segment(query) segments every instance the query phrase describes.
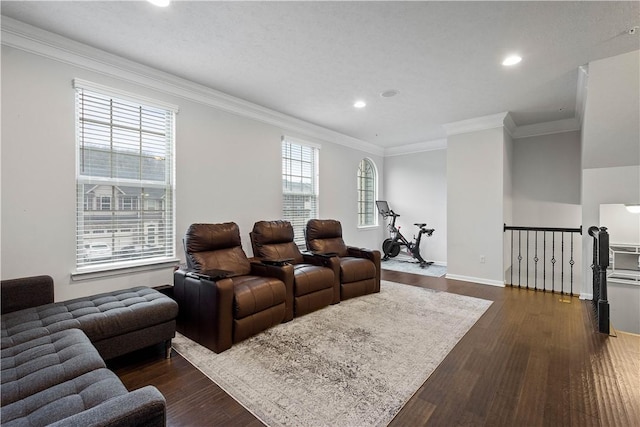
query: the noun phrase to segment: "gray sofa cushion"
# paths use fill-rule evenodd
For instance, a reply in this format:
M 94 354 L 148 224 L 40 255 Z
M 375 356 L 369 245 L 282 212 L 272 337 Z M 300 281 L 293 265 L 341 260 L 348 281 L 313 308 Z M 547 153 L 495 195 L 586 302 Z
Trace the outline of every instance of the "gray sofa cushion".
M 104 426 L 116 427 L 133 426 L 164 426 L 166 422 L 166 403 L 161 393 L 151 386 L 128 392 L 116 375 L 107 369 L 97 349 L 101 346 L 113 357 L 173 337 L 178 306 L 173 300 L 145 286 L 57 303 L 51 303 L 2 314 L 1 327 L 2 348 L 0 366 L 1 370 L 0 393 L 1 398 L 0 419 L 3 426 Z M 41 282 L 52 288 L 54 282 L 49 278 L 43 282 L 37 276 L 32 289 L 32 277 L 2 282 L 2 289 L 10 289 L 9 296 L 28 295 L 27 287 L 38 293 Z M 16 302 L 11 308 L 28 307 L 28 303 Z M 120 353 L 111 351 L 111 347 L 122 348 Z
M 1 408 L 2 426 L 44 426 L 64 419 L 99 405 L 113 398 L 129 393 L 117 376 L 106 368 L 89 371 L 84 374 L 59 383 Z
M 177 315 L 178 307 L 175 301 L 152 289 L 145 287 L 116 291 L 68 301 L 49 304 L 5 314 L 2 317 L 2 350 L 31 340 L 67 329 L 74 328 L 82 329 L 91 341 L 98 341 L 173 320 Z M 138 311 L 144 305 L 144 312 Z
M 60 383 L 74 378 L 96 369 L 105 368 L 105 363 L 87 337 L 79 329 L 71 329 L 35 339 L 7 349 L 2 350 L 1 369 L 1 384 L 0 389 L 1 403 L 3 407 Z

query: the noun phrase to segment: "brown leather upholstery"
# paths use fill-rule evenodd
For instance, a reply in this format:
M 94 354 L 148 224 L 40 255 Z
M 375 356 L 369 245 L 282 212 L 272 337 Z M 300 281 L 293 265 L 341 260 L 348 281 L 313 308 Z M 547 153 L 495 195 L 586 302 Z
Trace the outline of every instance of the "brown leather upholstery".
M 177 270 L 174 275 L 174 296 L 180 307 L 177 323 L 177 331 L 219 354 L 233 344 L 287 320 L 287 296 L 293 293 L 293 267 L 289 265 L 278 267 L 251 263 L 242 249 L 238 226 L 234 222 L 220 224 L 192 224 L 187 231 L 184 243 L 189 270 Z M 188 275 L 189 271 L 208 272 L 212 270 L 225 270 L 229 272 L 226 278 L 215 277 L 211 280 L 195 278 Z
M 335 254 L 340 266 L 340 288 L 341 300 L 380 291 L 380 251 L 347 246 L 342 237 L 341 223 L 336 220 L 331 220 L 310 219 L 307 224 L 305 236 L 307 249 L 315 253 Z
M 236 275 L 248 275 L 251 270 L 250 263 L 241 246 L 241 241 L 238 226 L 232 222 L 219 224 L 193 224 L 189 227 L 185 236 L 185 248 L 188 266 L 197 271 L 204 271 L 214 269 L 220 269 L 232 271 Z
M 308 254 L 302 254 L 294 242 L 294 232 L 290 222 L 278 220 L 279 221 L 260 221 L 255 223 L 253 230 L 250 234 L 254 256 L 257 259 L 273 261 L 286 260 L 293 265 L 294 273 L 294 283 L 292 295 L 288 300 L 292 301 L 292 315 L 297 317 L 338 302 L 340 301 L 339 273 L 339 263 L 325 257 L 318 257 Z
M 259 258 L 268 259 L 284 259 L 291 258 L 293 264 L 303 263 L 303 257 L 297 246 L 294 242 L 294 231 L 289 221 L 260 221 L 255 223 L 252 231 L 250 234 L 254 256 Z

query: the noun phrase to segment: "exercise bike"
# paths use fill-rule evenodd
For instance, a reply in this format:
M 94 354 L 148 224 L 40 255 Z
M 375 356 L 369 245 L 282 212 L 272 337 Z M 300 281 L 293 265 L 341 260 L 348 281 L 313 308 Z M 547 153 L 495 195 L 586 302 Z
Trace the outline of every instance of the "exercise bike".
M 406 254 L 418 260 L 419 264 L 421 268 L 433 264 L 433 262 L 429 262 L 423 259 L 420 253 L 420 245 L 423 233 L 430 237 L 435 230 L 426 228 L 426 223 L 414 223 L 419 229 L 418 236 L 414 237 L 414 241 L 410 242 L 400 233 L 400 227 L 395 226 L 396 218 L 401 216 L 392 211 L 386 201 L 375 201 L 379 212 L 385 220 L 390 216 L 392 219 L 388 226 L 392 238 L 385 239 L 382 246 L 384 256 L 381 260 L 387 260 L 400 254 L 402 246 L 406 248 Z

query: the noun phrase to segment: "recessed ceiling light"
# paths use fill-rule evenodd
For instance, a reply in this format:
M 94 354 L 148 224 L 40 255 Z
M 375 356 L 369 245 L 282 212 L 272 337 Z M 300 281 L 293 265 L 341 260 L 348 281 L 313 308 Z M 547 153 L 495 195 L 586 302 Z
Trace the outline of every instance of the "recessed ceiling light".
M 516 55 L 512 55 L 507 57 L 503 60 L 502 65 L 507 66 L 512 66 L 518 64 L 522 59 L 520 56 Z
M 360 101 L 356 101 L 353 106 L 356 108 L 364 108 L 366 106 L 366 102 L 359 100 Z
M 161 7 L 166 7 L 170 4 L 170 0 L 146 0 L 150 3 L 156 6 Z
M 386 97 L 385 98 L 396 96 L 399 92 L 396 90 L 388 90 L 383 92 L 379 95 L 382 97 Z

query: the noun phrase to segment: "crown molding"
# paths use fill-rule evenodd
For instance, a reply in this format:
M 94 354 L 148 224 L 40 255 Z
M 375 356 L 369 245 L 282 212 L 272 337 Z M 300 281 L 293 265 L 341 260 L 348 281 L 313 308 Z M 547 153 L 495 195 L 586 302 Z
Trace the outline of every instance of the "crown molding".
M 554 121 L 521 126 L 517 127 L 512 136 L 517 139 L 522 138 L 567 132 L 572 131 L 576 131 L 581 129 L 580 122 L 576 117 L 572 118 Z
M 384 156 L 386 157 L 402 155 L 411 154 L 422 152 L 446 149 L 447 147 L 447 142 L 446 138 L 443 138 L 434 140 L 416 143 L 399 146 L 385 148 L 384 152 Z
M 515 139 L 559 133 L 580 130 L 581 127 L 579 119 L 575 117 L 566 119 L 521 126 L 517 126 L 513 120 L 510 113 L 506 112 L 447 124 L 443 125 L 444 126 L 448 136 L 452 135 L 502 127 Z
M 463 133 L 495 128 L 502 126 L 513 139 L 517 139 L 580 130 L 581 126 L 578 118 L 572 118 L 555 121 L 522 126 L 517 126 L 513 120 L 510 113 L 500 113 L 500 114 L 488 116 L 447 124 L 445 127 L 451 125 L 447 132 L 448 136 Z M 385 148 L 384 153 L 385 157 L 411 154 L 428 151 L 438 150 L 447 148 L 447 138 L 417 143 Z
M 334 131 L 278 112 L 170 74 L 123 58 L 7 17 L 1 16 L 1 44 L 14 48 L 141 86 L 146 88 L 192 101 L 211 107 L 278 127 L 285 131 L 298 133 L 311 138 L 316 138 L 380 156 L 384 156 L 384 149 L 369 142 L 348 136 Z
M 515 123 L 512 118 L 511 114 L 507 113 L 503 121 L 504 127 L 508 134 L 513 138 L 515 133 L 517 132 L 517 127 Z
M 578 66 L 577 92 L 576 97 L 576 102 L 575 111 L 577 120 L 580 125 L 582 125 L 583 121 L 587 95 L 588 83 L 588 71 L 589 67 L 587 63 L 586 65 Z
M 483 130 L 496 128 L 504 126 L 504 122 L 509 113 L 506 112 L 496 114 L 449 123 L 443 125 L 444 128 L 448 136 L 465 133 L 473 132 Z

